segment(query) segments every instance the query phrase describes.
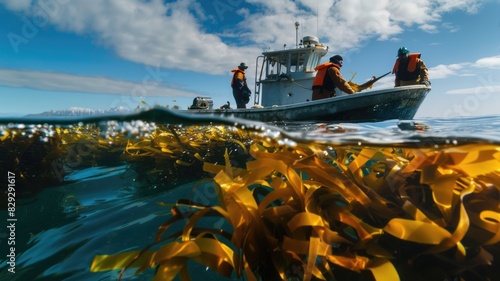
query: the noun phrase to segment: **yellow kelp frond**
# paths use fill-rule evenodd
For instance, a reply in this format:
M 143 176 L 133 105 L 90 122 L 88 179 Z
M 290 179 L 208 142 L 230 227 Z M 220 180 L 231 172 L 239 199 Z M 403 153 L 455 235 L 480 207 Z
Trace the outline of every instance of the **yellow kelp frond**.
M 351 280 L 363 277 L 377 281 L 407 279 L 406 274 L 433 274 L 447 278 L 486 278 L 486 274 L 473 269 L 490 265 L 493 257 L 500 258 L 498 247 L 500 239 L 500 163 L 499 147 L 494 145 L 456 146 L 433 148 L 342 146 L 334 147 L 315 143 L 287 146 L 256 135 L 249 135 L 253 141 L 239 140 L 235 148 L 248 145 L 248 149 L 237 148 L 240 154 L 226 147 L 219 151 L 218 161 L 203 161 L 203 170 L 212 182 L 217 201 L 208 206 L 184 198 L 163 206 L 171 206 L 172 217 L 159 227 L 153 246 L 139 252 L 135 251 L 108 256 L 97 256 L 92 266 L 93 271 L 138 267 L 140 272 L 149 268 L 157 268 L 155 280 L 172 280 L 176 275 L 191 281 L 187 261 L 193 260 L 225 276 L 243 277 L 250 280 Z M 184 151 L 196 150 L 196 144 L 212 146 L 213 142 L 184 141 L 180 134 L 175 138 Z M 235 159 L 248 152 L 250 157 L 242 167 Z M 159 134 L 158 148 L 169 146 L 164 134 Z M 196 137 L 218 136 L 218 130 L 210 130 Z M 135 142 L 135 147 L 147 146 L 156 149 L 154 144 Z M 157 152 L 169 158 L 172 152 Z M 199 154 L 196 161 L 209 159 Z M 151 149 L 140 149 L 144 153 L 150 153 Z
M 149 137 L 138 138 L 129 141 L 122 159 L 134 164 L 134 168 L 138 173 L 138 182 L 172 185 L 186 178 L 193 179 L 200 179 L 204 177 L 203 164 L 208 163 L 221 163 L 225 162 L 224 153 L 227 149 L 229 154 L 237 154 L 241 156 L 231 159 L 233 165 L 243 168 L 248 157 L 247 145 L 251 140 L 248 132 L 223 126 L 166 126 L 157 128 Z
M 146 133 L 134 132 L 127 136 L 92 125 L 83 125 L 52 128 L 51 134 L 44 133 L 44 127 L 32 134 L 24 134 L 16 126 L 5 131 L 0 139 L 7 169 L 19 172 L 19 185 L 33 190 L 45 181 L 63 182 L 66 174 L 74 170 L 121 161 L 137 173 L 137 181 L 146 180 L 168 184 L 180 180 L 198 180 L 213 189 L 212 201 L 196 202 L 199 185 L 194 184 L 191 198 L 177 198 L 159 205 L 170 208 L 170 216 L 159 226 L 154 239 L 147 248 L 97 255 L 90 267 L 93 272 L 134 268 L 137 275 L 147 270 L 155 275 L 154 280 L 191 279 L 191 260 L 221 275 L 256 280 L 353 280 L 362 278 L 374 280 L 406 280 L 415 275 L 429 274 L 437 279 L 493 280 L 500 255 L 500 149 L 498 145 L 478 143 L 469 145 L 395 147 L 284 142 L 259 134 L 224 126 L 160 126 Z
M 123 137 L 117 136 L 111 140 L 104 137 L 98 126 L 89 124 L 63 127 L 56 127 L 47 124 L 39 125 L 25 125 L 21 124 L 17 126 L 13 125 L 7 129 L 3 129 L 0 139 L 0 148 L 2 152 L 3 167 L 10 171 L 15 171 L 19 176 L 19 184 L 24 185 L 23 194 L 35 193 L 44 187 L 65 182 L 65 176 L 76 170 L 83 169 L 101 164 L 105 165 L 109 162 L 118 162 L 127 140 Z
M 352 89 L 356 92 L 358 92 L 362 91 L 366 89 L 370 89 L 372 88 L 374 83 L 391 73 L 392 72 L 387 72 L 387 73 L 378 77 L 373 76 L 371 79 L 364 83 L 360 85 L 356 84 L 357 83 L 352 82 L 353 77 L 354 79 L 355 73 L 348 82 L 348 83 Z
M 350 81 L 348 83 L 351 88 L 356 92 L 360 92 L 366 89 L 370 89 L 373 87 L 374 81 L 372 83 L 371 79 L 370 81 L 364 83 L 360 85 L 354 82 Z
M 245 269 L 244 273 L 248 279 L 254 279 L 256 275 L 266 279 L 271 276 L 283 276 L 292 275 L 283 264 L 307 265 L 304 272 L 311 272 L 304 275 L 305 280 L 309 280 L 314 276 L 320 278 L 325 274 L 334 275 L 332 271 L 322 272 L 329 267 L 327 260 L 335 260 L 337 264 L 354 271 L 367 270 L 366 264 L 369 258 L 342 253 L 334 254 L 335 250 L 331 244 L 343 244 L 351 246 L 359 240 L 358 236 L 369 240 L 373 231 L 371 227 L 365 229 L 365 224 L 357 225 L 355 220 L 342 219 L 348 224 L 335 226 L 335 221 L 340 222 L 334 212 L 330 215 L 313 213 L 321 210 L 315 201 L 315 191 L 322 190 L 305 183 L 296 168 L 304 164 L 306 159 L 315 159 L 314 155 L 304 158 L 302 152 L 289 154 L 284 151 L 272 153 L 266 152 L 263 147 L 256 144 L 250 149 L 257 160 L 248 163 L 247 170 L 235 177 L 229 164 L 229 158 L 226 153 L 226 164 L 218 170 L 214 180 L 219 188 L 222 209 L 217 209 L 232 227 L 233 231 L 230 239 L 232 246 L 241 250 L 242 256 L 230 262 L 228 266 L 238 274 L 242 274 L 241 269 L 235 270 L 240 262 Z M 196 227 L 197 223 L 210 214 L 213 207 L 199 209 L 191 214 L 182 234 L 182 241 L 187 242 L 198 238 L 190 234 Z M 264 199 L 273 194 L 273 201 L 261 206 L 260 201 L 252 191 L 259 190 L 258 186 L 265 186 L 269 188 L 270 194 L 261 193 Z M 196 255 L 191 258 L 203 264 L 208 264 L 207 255 Z M 181 265 L 170 265 L 174 261 L 165 257 L 165 268 L 181 268 Z M 273 218 L 276 214 L 285 215 L 280 221 Z M 342 190 L 346 187 L 342 184 L 335 189 Z M 286 213 L 279 209 L 290 207 Z M 317 265 L 316 257 L 323 261 Z M 169 227 L 163 226 L 161 232 L 165 231 Z M 357 229 L 363 232 L 357 236 Z M 300 244 L 304 244 L 305 248 L 301 249 Z M 331 186 L 336 183 L 326 182 Z M 217 171 L 211 167 L 209 171 Z M 312 241 L 310 237 L 318 237 Z M 161 270 L 156 274 L 164 274 Z M 296 241 L 291 244 L 286 241 Z M 150 266 L 155 266 L 152 260 Z M 351 228 L 349 224 L 356 224 Z M 271 264 L 277 265 L 274 269 Z M 223 273 L 219 267 L 218 272 Z M 159 256 L 157 251 L 154 256 Z M 321 169 L 316 171 L 322 173 Z M 315 210 L 311 212 L 306 209 Z

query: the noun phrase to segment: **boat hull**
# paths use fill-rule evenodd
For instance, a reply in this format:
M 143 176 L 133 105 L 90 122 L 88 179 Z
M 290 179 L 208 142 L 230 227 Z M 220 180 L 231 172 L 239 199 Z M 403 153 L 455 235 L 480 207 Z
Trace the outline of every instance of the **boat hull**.
M 346 95 L 325 99 L 305 102 L 289 105 L 260 108 L 236 109 L 208 109 L 186 110 L 187 113 L 194 114 L 208 114 L 217 116 L 234 117 L 265 122 L 282 121 L 324 121 L 333 122 L 337 121 L 342 122 L 373 122 L 394 119 L 408 120 L 413 118 L 431 88 L 424 85 L 412 85 L 380 90 L 376 90 L 358 93 L 351 95 Z

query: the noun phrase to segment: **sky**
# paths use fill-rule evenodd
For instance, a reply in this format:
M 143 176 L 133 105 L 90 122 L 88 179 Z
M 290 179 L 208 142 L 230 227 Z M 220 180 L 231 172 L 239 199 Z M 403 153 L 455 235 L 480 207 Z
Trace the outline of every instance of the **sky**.
M 139 106 L 178 106 L 185 110 L 195 96 L 211 96 L 216 107 L 229 101 L 235 105 L 230 86 L 231 70 L 242 62 L 248 64 L 247 77 L 251 90 L 254 86 L 256 57 L 266 50 L 295 45 L 296 32 L 294 23 L 299 21 L 299 37 L 315 36 L 330 49 L 323 61 L 336 54 L 343 56 L 342 76 L 359 84 L 374 76 L 379 76 L 391 70 L 395 61 L 398 48 L 405 46 L 412 52 L 418 52 L 428 67 L 432 89 L 415 117 L 434 117 L 439 118 L 492 115 L 500 113 L 500 0 L 295 0 L 225 0 L 203 1 L 185 0 L 173 1 L 151 0 L 0 0 L 0 116 L 16 116 L 75 107 L 102 110 L 119 107 L 133 110 Z M 394 75 L 390 74 L 376 83 L 373 90 L 393 87 Z

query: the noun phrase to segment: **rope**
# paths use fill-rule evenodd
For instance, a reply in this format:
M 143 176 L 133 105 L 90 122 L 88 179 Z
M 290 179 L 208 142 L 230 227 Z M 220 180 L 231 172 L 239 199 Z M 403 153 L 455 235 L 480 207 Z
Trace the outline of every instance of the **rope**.
M 284 78 L 288 79 L 291 83 L 299 87 L 307 90 L 311 90 L 312 92 L 312 89 L 308 87 L 303 86 L 300 84 L 295 82 L 290 76 L 285 74 L 281 74 L 278 78 L 277 81 L 279 81 L 283 78 Z

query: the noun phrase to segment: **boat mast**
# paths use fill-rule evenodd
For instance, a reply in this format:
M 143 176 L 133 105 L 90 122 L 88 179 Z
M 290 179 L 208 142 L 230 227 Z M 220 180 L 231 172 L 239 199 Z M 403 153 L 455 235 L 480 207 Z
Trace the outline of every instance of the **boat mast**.
M 296 23 L 295 21 L 296 35 L 296 48 L 298 48 L 299 44 L 299 33 L 298 35 L 300 23 L 297 21 Z

